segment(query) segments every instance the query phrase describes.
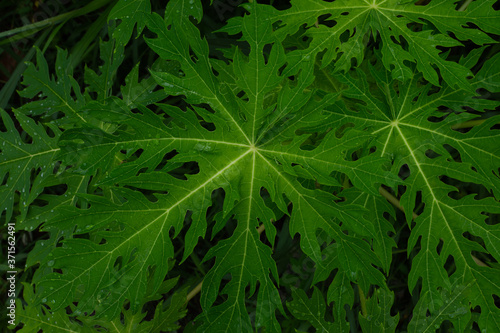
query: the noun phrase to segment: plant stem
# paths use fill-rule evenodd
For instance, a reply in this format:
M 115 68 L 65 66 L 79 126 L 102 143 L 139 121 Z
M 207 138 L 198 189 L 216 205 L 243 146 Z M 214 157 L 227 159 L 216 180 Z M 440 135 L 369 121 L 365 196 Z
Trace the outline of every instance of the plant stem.
M 472 1 L 473 0 L 466 0 L 460 7 L 458 10 L 459 11 L 464 11 L 469 5 Z
M 198 294 L 201 290 L 202 285 L 203 283 L 203 279 L 197 286 L 190 291 L 186 298 L 185 304 L 186 303 L 187 303 Z
M 454 125 L 450 128 L 454 129 L 457 129 L 468 128 L 480 125 L 485 122 L 485 119 L 481 119 L 479 120 L 474 120 L 468 121 Z
M 383 196 L 391 203 L 403 212 L 404 212 L 404 208 L 401 205 L 399 200 L 389 192 L 382 187 L 379 188 L 379 193 Z M 413 219 L 415 219 L 419 216 L 416 213 L 412 212 L 413 214 Z
M 23 32 L 41 28 L 58 23 L 67 19 L 75 17 L 84 15 L 88 13 L 96 10 L 104 6 L 113 0 L 95 0 L 83 7 L 48 19 L 24 26 L 6 31 L 0 33 L 0 38 L 2 38 Z
M 393 256 L 395 254 L 404 253 L 408 251 L 407 249 L 400 249 L 392 251 Z
M 471 255 L 473 259 L 478 266 L 485 267 L 490 267 L 487 265 L 483 262 L 473 255 Z

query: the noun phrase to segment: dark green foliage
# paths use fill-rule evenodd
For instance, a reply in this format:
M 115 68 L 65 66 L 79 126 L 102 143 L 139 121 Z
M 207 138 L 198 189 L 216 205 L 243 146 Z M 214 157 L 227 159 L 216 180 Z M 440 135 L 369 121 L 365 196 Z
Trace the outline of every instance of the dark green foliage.
M 289 3 L 242 2 L 224 25 L 205 13 L 220 13 L 220 0 L 210 5 L 197 0 L 170 0 L 166 5 L 146 0 L 119 0 L 102 9 L 110 21 L 95 48 L 101 59 L 80 67 L 74 65 L 83 56 L 58 47 L 55 61 L 50 61 L 39 48 L 23 74 L 22 102 L 0 113 L 3 125 L 0 132 L 0 207 L 3 221 L 16 221 L 17 232 L 38 236 L 21 272 L 23 291 L 17 301 L 19 332 L 154 332 L 182 330 L 204 332 L 390 332 L 469 331 L 496 332 L 500 326 L 499 217 L 500 209 L 499 52 L 498 42 L 500 15 L 493 0 L 454 3 L 446 0 L 416 1 L 372 0 L 294 0 Z M 203 279 L 200 300 L 187 292 Z

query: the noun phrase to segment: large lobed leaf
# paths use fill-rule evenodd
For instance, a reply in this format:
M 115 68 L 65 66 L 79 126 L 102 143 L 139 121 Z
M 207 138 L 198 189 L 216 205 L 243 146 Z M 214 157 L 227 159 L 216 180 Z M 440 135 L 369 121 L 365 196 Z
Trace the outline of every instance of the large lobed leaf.
M 263 222 L 269 242 L 274 242 L 274 227 L 270 222 L 276 218 L 260 194 L 264 188 L 285 214 L 289 200 L 295 206 L 291 222 L 291 233 L 301 233 L 302 249 L 320 265 L 322 261 L 316 231 L 322 229 L 338 238 L 340 254 L 348 258 L 356 252 L 357 260 L 348 259 L 344 268 L 354 282 L 365 268 L 369 274 L 362 284 L 368 289 L 367 282 L 383 286 L 383 275 L 369 264 L 381 265 L 367 243 L 344 234 L 343 230 L 364 235 L 370 223 L 362 217 L 361 206 L 338 203 L 336 197 L 324 191 L 305 189 L 297 177 L 336 183 L 329 174 L 336 169 L 352 176 L 353 183 L 374 194 L 378 183 L 389 180 L 382 170 L 382 159 L 371 156 L 352 161 L 346 152 L 359 147 L 372 138 L 362 133 L 348 132 L 339 139 L 332 130 L 314 150 L 305 150 L 300 146 L 310 136 L 293 134 L 300 128 L 324 128 L 329 115 L 320 111 L 335 100 L 334 95 L 317 100 L 314 94 L 303 92 L 313 78 L 310 73 L 312 62 L 301 64 L 297 71 L 280 73 L 279 69 L 285 64 L 283 50 L 269 27 L 259 24 L 252 15 L 244 21 L 245 38 L 251 41 L 249 56 L 238 51 L 231 70 L 235 82 L 245 97 L 239 97 L 214 75 L 208 56 L 208 48 L 191 23 L 185 21 L 182 35 L 170 21 L 153 14 L 149 26 L 160 38 L 147 41 L 164 59 L 179 61 L 182 75 L 152 71 L 153 76 L 170 95 L 184 94 L 193 109 L 185 111 L 166 105 L 160 106 L 172 121 L 143 107 L 133 114 L 125 102 L 117 98 L 88 103 L 81 114 L 92 119 L 121 125 L 113 134 L 89 126 L 65 131 L 61 139 L 61 158 L 81 174 L 102 174 L 99 184 L 103 186 L 117 185 L 157 191 L 167 191 L 168 195 L 157 193 L 152 203 L 137 192 L 122 188 L 112 190 L 119 203 L 95 196 L 84 196 L 90 203 L 91 209 L 59 208 L 60 216 L 45 224 L 42 230 L 51 232 L 76 226 L 73 235 L 91 233 L 91 239 L 71 238 L 66 234 L 63 246 L 54 250 L 44 264 L 63 271 L 42 276 L 38 283 L 38 301 L 53 300 L 52 308 L 57 311 L 74 299 L 77 286 L 84 288 L 76 311 L 80 313 L 96 310 L 96 316 L 115 317 L 125 299 L 129 300 L 133 309 L 144 300 L 147 266 L 156 266 L 153 279 L 157 288 L 167 272 L 166 268 L 156 264 L 174 256 L 169 234 L 172 227 L 178 235 L 188 209 L 192 223 L 186 235 L 185 258 L 190 254 L 199 236 L 204 238 L 206 231 L 205 215 L 214 190 L 222 187 L 226 193 L 222 219 L 232 216 L 239 223 L 231 237 L 221 242 L 207 254 L 206 260 L 216 256 L 216 263 L 205 279 L 202 298 L 204 330 L 241 330 L 250 324 L 244 305 L 244 298 L 253 294 L 258 283 L 258 305 L 268 310 L 259 312 L 256 325 L 280 330 L 273 311 L 283 311 L 274 280 L 278 279 L 270 248 L 259 240 L 256 227 Z M 196 161 L 200 172 L 183 180 L 169 174 L 183 163 Z M 219 306 L 213 307 L 222 279 L 229 272 L 232 280 L 220 291 L 231 296 Z M 275 85 L 283 82 L 285 88 L 269 106 L 264 98 Z M 216 127 L 211 131 L 200 126 L 194 112 Z M 263 47 L 270 43 L 274 45 L 267 60 L 262 54 Z M 158 168 L 165 156 L 175 151 L 176 155 L 162 168 Z M 126 163 L 114 163 L 128 158 L 141 149 L 140 157 Z M 206 103 L 213 109 L 213 113 L 195 104 Z M 297 88 L 286 76 L 296 75 Z M 118 258 L 123 258 L 123 264 L 116 266 Z M 81 261 L 93 264 L 81 267 Z M 189 51 L 195 52 L 196 60 L 191 57 Z M 284 124 L 276 131 L 276 123 Z
M 389 314 L 394 298 L 385 281 L 392 262 L 394 210 L 379 194 L 381 184 L 399 194 L 411 231 L 407 249 L 415 254 L 408 282 L 412 293 L 421 289 L 410 331 L 432 330 L 448 319 L 459 332 L 476 320 L 482 330 L 495 331 L 500 314 L 494 298 L 499 289 L 497 269 L 479 264 L 475 253 L 486 253 L 500 261 L 498 225 L 487 223 L 487 214 L 498 214 L 500 147 L 497 115 L 489 111 L 499 105 L 489 93 L 498 93 L 498 54 L 482 64 L 486 48 L 477 48 L 456 63 L 443 49 L 460 46 L 465 39 L 481 45 L 494 41 L 487 33 L 499 33 L 492 1 L 472 2 L 465 11 L 457 11 L 453 2 L 434 0 L 426 5 L 392 1 L 293 1 L 290 8 L 281 11 L 254 1 L 244 5 L 245 16 L 233 18 L 219 32 L 241 37 L 237 47 L 220 50 L 227 58 L 217 58 L 193 22 L 201 22 L 203 10 L 199 1 L 169 1 L 164 17 L 150 11 L 149 1 L 119 1 L 109 18 L 123 20 L 113 34 L 117 43 L 102 42 L 99 73 L 86 69 L 85 94 L 65 67 L 68 57 L 59 50 L 55 77 L 51 76 L 45 59 L 38 51 L 37 66 L 28 65 L 22 95 L 33 100 L 16 112 L 16 118 L 33 142 L 22 142 L 10 117 L 1 110 L 5 128 L 0 177 L 10 177 L 0 189 L 7 194 L 1 203 L 10 220 L 16 190 L 29 203 L 21 209 L 23 224 L 30 230 L 42 223 L 50 238 L 36 244 L 27 266 L 40 265 L 33 278 L 36 294 L 26 291 L 27 306 L 22 314 L 29 321 L 39 314 L 58 318 L 64 330 L 80 329 L 63 314 L 66 308 L 87 327 L 112 322 L 114 328 L 148 331 L 176 329 L 175 321 L 182 316 L 184 293 L 178 293 L 168 310 L 159 302 L 155 311 L 169 320 L 143 322 L 142 307 L 162 290 L 176 252 L 174 240 L 182 232 L 184 247 L 181 263 L 189 257 L 208 230 L 219 240 L 206 254 L 203 261 L 214 263 L 204 280 L 200 303 L 203 311 L 197 318 L 199 332 L 282 331 L 276 316 L 286 315 L 285 308 L 296 318 L 321 331 L 349 332 L 345 309 L 353 309 L 355 283 L 359 294 L 372 292 L 366 303 L 371 316 L 359 315 L 361 328 L 366 331 L 395 330 L 398 318 Z M 273 222 L 287 214 L 291 238 L 298 235 L 301 251 L 315 262 L 314 284 L 324 281 L 328 289 L 325 299 L 315 286 L 311 298 L 302 290 L 294 291 L 293 300 L 283 303 L 279 292 L 280 278 L 273 252 L 277 232 Z M 139 66 L 134 66 L 118 96 L 114 96 L 112 80 L 122 62 L 122 47 L 129 41 L 135 25 L 139 34 L 146 25 L 151 33 L 145 42 L 160 58 L 150 70 L 150 77 L 138 82 Z M 42 194 L 39 198 L 48 202 L 47 208 L 27 207 L 46 187 L 65 183 L 69 189 L 61 196 Z M 484 197 L 457 195 L 457 184 L 472 183 L 488 192 Z M 215 193 L 223 193 L 223 203 L 212 224 L 207 217 Z M 55 177 L 42 177 L 58 160 L 70 168 Z M 254 299 L 257 310 L 253 319 L 248 312 L 248 299 Z M 29 194 L 31 172 L 39 167 L 40 173 Z M 168 97 L 177 96 L 184 101 L 181 107 L 170 105 Z M 26 115 L 39 116 L 55 136 Z M 326 308 L 333 304 L 333 322 L 325 319 Z M 478 319 L 467 316 L 479 305 Z M 375 50 L 364 42 L 371 38 L 378 46 Z M 460 130 L 471 121 L 475 124 L 469 131 Z M 451 257 L 456 268 L 447 269 Z M 378 60 L 367 62 L 366 55 Z
M 1 145 L 0 146 L 0 179 L 5 180 L 0 188 L 0 212 L 6 212 L 6 221 L 10 221 L 12 217 L 15 197 L 17 191 L 19 194 L 19 206 L 23 219 L 26 215 L 28 206 L 35 198 L 30 196 L 31 180 L 32 173 L 36 173 L 37 181 L 41 181 L 47 177 L 53 172 L 54 164 L 54 157 L 59 150 L 57 142 L 60 133 L 56 126 L 49 126 L 55 135 L 49 136 L 46 128 L 19 112 L 15 113 L 17 119 L 24 130 L 26 135 L 22 138 L 16 128 L 13 120 L 7 112 L 0 108 L 1 120 L 6 130 L 0 132 Z
M 282 11 L 276 10 L 269 6 L 261 5 L 258 10 L 247 4 L 246 9 L 261 17 L 260 21 L 266 20 L 271 23 L 280 22 L 279 36 L 295 34 L 300 27 L 305 24 L 307 28 L 304 35 L 310 38 L 309 45 L 304 49 L 291 52 L 290 56 L 304 59 L 313 58 L 319 53 L 326 50 L 321 60 L 323 67 L 335 61 L 335 71 L 350 70 L 353 59 L 358 65 L 363 61 L 367 42 L 371 34 L 381 41 L 381 58 L 385 68 L 390 71 L 393 78 L 405 81 L 414 76 L 410 63 L 415 63 L 418 70 L 423 73 L 425 79 L 435 85 L 441 85 L 435 67 L 439 70 L 443 79 L 449 86 L 472 90 L 467 78 L 472 75 L 470 69 L 448 60 L 438 47 L 445 48 L 462 45 L 460 41 L 470 40 L 478 45 L 494 42 L 487 33 L 500 34 L 500 29 L 496 23 L 500 18 L 498 11 L 492 10 L 494 0 L 470 3 L 465 11 L 459 11 L 455 3 L 444 0 L 435 0 L 425 5 L 409 1 L 381 0 L 338 0 L 331 2 L 311 0 L 293 0 L 290 8 Z M 243 30 L 241 20 L 235 20 L 223 30 L 233 32 Z M 418 32 L 414 30 L 415 25 L 421 27 Z M 471 27 L 471 24 L 478 26 L 481 30 Z M 452 38 L 451 31 L 457 39 Z

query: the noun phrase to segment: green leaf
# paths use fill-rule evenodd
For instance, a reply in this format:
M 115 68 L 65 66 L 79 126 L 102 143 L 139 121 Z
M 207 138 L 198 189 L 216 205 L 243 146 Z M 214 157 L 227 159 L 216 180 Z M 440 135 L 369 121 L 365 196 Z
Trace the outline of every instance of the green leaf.
M 29 116 L 45 115 L 45 117 L 50 116 L 58 112 L 62 112 L 69 119 L 75 121 L 88 122 L 78 112 L 85 104 L 85 99 L 81 92 L 80 87 L 72 75 L 71 59 L 67 55 L 67 51 L 58 48 L 56 62 L 55 77 L 50 74 L 47 62 L 43 56 L 40 50 L 37 49 L 37 65 L 29 63 L 27 68 L 23 75 L 23 84 L 25 87 L 20 93 L 21 96 L 28 99 L 37 99 L 21 106 L 18 110 Z
M 454 3 L 447 1 L 294 1 L 269 5 L 252 0 L 234 9 L 226 25 L 213 19 L 220 9 L 198 1 L 170 0 L 165 6 L 130 0 L 117 2 L 108 19 L 121 21 L 106 28 L 110 39 L 100 44 L 97 65 L 71 69 L 72 60 L 62 48 L 46 58 L 38 50 L 36 65 L 30 63 L 24 75 L 21 103 L 12 113 L 1 110 L 0 147 L 0 203 L 8 221 L 17 220 L 16 261 L 26 266 L 19 272 L 20 282 L 28 282 L 18 308 L 24 331 L 123 331 L 156 332 L 177 330 L 207 332 L 356 331 L 388 331 L 495 330 L 499 324 L 498 291 L 500 166 L 499 94 L 498 13 L 493 0 Z M 137 40 L 127 45 L 137 25 Z M 407 250 L 408 260 L 397 254 Z
M 391 223 L 393 220 L 387 218 L 386 213 L 393 217 L 394 217 L 394 209 L 385 199 L 379 196 L 374 196 L 360 191 L 354 188 L 350 188 L 342 192 L 348 201 L 363 206 L 367 211 L 367 216 L 365 217 L 367 221 L 373 221 L 373 230 L 369 230 L 374 233 L 369 234 L 374 241 L 373 250 L 382 263 L 382 267 L 385 272 L 389 272 L 392 260 L 392 254 L 393 248 L 397 246 L 394 240 L 391 236 L 395 231 Z
M 50 332 L 96 332 L 96 325 L 104 329 L 109 332 L 121 332 L 125 331 L 144 332 L 155 332 L 175 330 L 179 328 L 178 320 L 185 316 L 186 312 L 184 308 L 186 295 L 186 290 L 175 293 L 172 297 L 167 306 L 162 300 L 157 304 L 154 311 L 155 313 L 153 320 L 146 320 L 147 312 L 135 313 L 130 309 L 122 309 L 121 315 L 111 321 L 107 319 L 97 319 L 83 316 L 75 317 L 74 313 L 69 316 L 65 308 L 57 311 L 52 311 L 42 306 L 25 306 L 18 300 L 16 306 L 18 322 L 24 325 L 18 332 L 30 332 L 34 330 L 42 330 Z M 27 283 L 23 283 L 24 299 L 32 303 L 35 296 L 32 290 Z M 167 292 L 177 283 L 177 278 L 173 281 L 165 281 L 162 291 Z M 72 319 L 77 318 L 79 323 Z M 72 305 L 71 310 L 75 311 Z
M 376 289 L 373 296 L 366 300 L 366 304 L 367 316 L 365 317 L 360 314 L 359 317 L 360 324 L 363 332 L 395 332 L 399 319 L 399 313 L 395 316 L 390 315 L 391 306 L 393 305 L 394 297 L 394 293 L 389 293 L 383 289 Z
M 451 292 L 443 289 L 442 296 L 444 303 L 443 305 L 436 313 L 429 316 L 424 302 L 418 304 L 413 318 L 408 327 L 409 332 L 435 332 L 445 320 L 449 320 L 457 331 L 461 332 L 465 332 L 471 318 L 469 311 L 470 304 L 469 306 L 467 299 L 471 297 L 470 292 L 471 282 L 467 285 L 460 285 L 457 281 Z M 426 300 L 428 294 L 424 294 L 422 299 Z
M 53 332 L 94 332 L 94 330 L 89 327 L 83 327 L 78 323 L 70 320 L 64 309 L 55 312 L 51 312 L 42 306 L 24 306 L 21 300 L 17 298 L 16 303 L 16 324 L 22 323 L 23 327 L 18 332 L 26 333 L 41 330 Z M 35 296 L 32 289 L 28 283 L 24 283 L 23 286 L 24 299 L 31 303 Z
M 0 185 L 0 211 L 6 211 L 6 221 L 10 221 L 13 213 L 13 206 L 17 191 L 19 194 L 19 208 L 21 212 L 22 218 L 26 217 L 29 204 L 34 200 L 30 198 L 31 178 L 32 172 L 36 172 L 38 181 L 42 180 L 52 174 L 54 166 L 53 158 L 59 150 L 57 146 L 57 139 L 60 133 L 58 129 L 54 126 L 49 126 L 55 135 L 54 137 L 49 136 L 46 129 L 43 125 L 39 124 L 17 111 L 15 113 L 16 118 L 20 125 L 25 130 L 26 135 L 21 136 L 15 126 L 13 119 L 2 109 L 0 109 L 1 119 L 5 127 L 6 131 L 0 131 L 0 138 L 2 142 L 0 148 L 0 179 L 5 179 L 1 187 Z
M 147 18 L 151 11 L 151 5 L 150 0 L 119 0 L 115 6 L 112 9 L 108 16 L 108 20 L 121 20 L 121 22 L 113 33 L 113 36 L 117 42 L 117 44 L 123 46 L 128 43 L 132 35 L 135 26 L 137 26 L 137 34 L 139 35 L 145 27 Z
M 299 319 L 308 321 L 318 332 L 331 332 L 335 331 L 334 323 L 327 322 L 324 318 L 326 308 L 324 299 L 318 289 L 314 288 L 312 297 L 310 300 L 302 289 L 294 290 L 292 301 L 287 303 L 287 307 L 294 316 Z
M 100 73 L 98 74 L 93 70 L 87 67 L 85 69 L 85 80 L 88 84 L 88 91 L 97 93 L 98 97 L 97 99 L 102 101 L 112 94 L 112 90 L 113 82 L 119 67 L 123 61 L 124 57 L 124 49 L 122 45 L 116 44 L 113 40 L 105 42 L 101 40 L 99 44 L 100 48 L 100 57 L 104 63 L 99 68 Z
M 66 173 L 64 174 L 57 174 L 46 177 L 39 177 L 33 182 L 30 194 L 27 201 L 31 203 L 38 199 L 48 204 L 41 206 L 34 204 L 30 206 L 28 213 L 24 220 L 18 220 L 17 223 L 18 228 L 30 231 L 34 230 L 43 222 L 49 221 L 57 215 L 57 208 L 76 205 L 78 201 L 77 194 L 87 193 L 90 176 L 83 176 L 75 174 Z M 44 193 L 44 189 L 49 187 L 61 185 L 68 187 L 62 194 L 52 194 Z
M 208 310 L 203 325 L 211 330 L 238 329 L 250 323 L 249 318 L 243 321 L 245 288 L 250 285 L 249 298 L 253 294 L 258 280 L 259 288 L 257 302 L 270 310 L 259 312 L 257 324 L 279 329 L 272 313 L 281 306 L 276 288 L 268 273 L 278 279 L 269 248 L 258 240 L 255 229 L 261 220 L 272 235 L 274 215 L 259 193 L 265 187 L 282 212 L 287 212 L 284 193 L 301 214 L 318 217 L 315 224 L 307 224 L 296 214 L 292 215 L 291 233 L 302 233 L 302 248 L 318 263 L 322 262 L 315 233 L 319 228 L 332 233 L 343 240 L 338 253 L 348 261 L 344 267 L 353 281 L 357 281 L 358 272 L 368 270 L 365 281 L 383 286 L 383 275 L 370 264 L 381 264 L 367 243 L 344 234 L 335 219 L 345 222 L 343 228 L 364 235 L 368 223 L 360 224 L 359 206 L 337 204 L 335 196 L 319 190 L 307 190 L 297 181 L 297 177 L 316 178 L 330 182 L 329 174 L 335 170 L 354 175 L 350 170 L 359 170 L 359 174 L 370 174 L 366 188 L 373 192 L 373 184 L 388 179 L 371 171 L 373 167 L 380 165 L 381 159 L 349 161 L 344 150 L 358 148 L 371 137 L 349 132 L 343 137 L 343 147 L 336 143 L 341 141 L 330 131 L 320 145 L 309 152 L 300 147 L 309 135 L 296 136 L 289 145 L 281 146 L 282 142 L 303 126 L 311 129 L 319 126 L 326 116 L 320 116 L 305 123 L 293 118 L 282 133 L 272 131 L 274 122 L 280 122 L 304 106 L 312 113 L 332 102 L 330 97 L 318 104 L 311 93 L 304 94 L 300 88 L 285 88 L 274 102 L 281 110 L 277 115 L 271 114 L 264 95 L 270 92 L 269 88 L 284 80 L 278 70 L 285 62 L 279 47 L 272 48 L 266 63 L 261 55 L 263 43 L 276 42 L 269 28 L 258 29 L 255 20 L 244 21 L 254 43 L 249 46 L 254 51 L 246 61 L 241 54 L 233 64 L 233 73 L 248 76 L 249 84 L 235 81 L 248 97 L 248 101 L 241 100 L 224 86 L 220 86 L 211 69 L 205 42 L 197 37 L 193 26 L 185 23 L 192 38 L 186 40 L 153 13 L 152 30 L 164 37 L 159 45 L 156 39 L 148 41 L 153 48 L 168 59 L 180 62 L 183 76 L 176 76 L 167 72 L 152 72 L 154 77 L 172 94 L 185 94 L 190 103 L 206 102 L 214 109 L 214 114 L 194 105 L 193 110 L 217 127 L 215 131 L 209 131 L 199 125 L 194 111 L 183 111 L 165 104 L 160 107 L 175 121 L 165 124 L 166 119 L 141 106 L 138 113 L 131 113 L 122 99 L 112 98 L 104 103 L 89 102 L 82 115 L 120 126 L 113 134 L 89 127 L 67 130 L 61 138 L 61 157 L 76 172 L 89 175 L 98 172 L 103 175 L 96 181 L 103 186 L 116 184 L 155 191 L 168 191 L 168 195 L 157 193 L 150 201 L 138 193 L 128 190 L 113 190 L 115 196 L 121 199 L 116 203 L 94 196 L 83 196 L 92 205 L 89 211 L 72 208 L 61 208 L 59 217 L 45 224 L 43 230 L 51 232 L 75 226 L 75 234 L 92 233 L 92 239 L 65 239 L 63 247 L 54 249 L 50 262 L 53 268 L 62 269 L 63 274 L 55 273 L 44 276 L 38 283 L 40 289 L 38 301 L 49 298 L 56 300 L 55 309 L 65 306 L 74 295 L 75 286 L 83 285 L 83 293 L 77 309 L 82 313 L 98 308 L 99 316 L 115 316 L 124 300 L 129 299 L 134 311 L 144 295 L 144 282 L 147 277 L 142 268 L 174 256 L 169 234 L 171 227 L 179 234 L 187 211 L 191 212 L 192 223 L 185 236 L 184 259 L 191 253 L 199 237 L 204 237 L 206 230 L 205 213 L 211 203 L 210 194 L 221 186 L 225 192 L 223 216 L 232 216 L 241 222 L 231 238 L 209 251 L 205 260 L 215 256 L 220 260 L 207 276 L 202 296 L 202 306 Z M 195 160 L 202 173 L 189 176 L 186 181 L 171 176 L 179 165 Z M 226 273 L 232 274 L 231 282 L 221 292 L 236 295 L 210 310 L 217 296 L 220 282 Z M 310 73 L 305 68 L 297 76 L 304 88 L 311 82 Z M 156 287 L 166 273 L 166 269 L 158 269 L 153 273 Z M 163 158 L 175 150 L 176 154 L 163 169 L 157 169 Z M 234 250 L 241 254 L 226 260 L 224 254 Z M 140 156 L 124 164 L 119 162 L 130 158 L 141 148 Z M 193 61 L 188 53 L 189 46 L 196 54 L 197 60 Z M 78 261 L 94 263 L 82 270 Z M 238 104 L 244 116 L 232 114 Z M 256 149 L 260 135 L 267 140 Z M 315 166 L 314 175 L 307 172 L 309 166 Z M 354 262 L 350 261 L 351 252 L 358 254 Z M 250 71 L 256 66 L 262 66 L 262 71 Z M 223 321 L 209 319 L 224 315 Z M 117 266 L 118 258 L 124 258 L 124 263 Z M 117 296 L 103 298 L 103 293 Z M 292 167 L 297 161 L 302 167 Z M 353 177 L 355 184 L 362 183 Z M 365 263 L 361 258 L 371 258 Z
M 425 79 L 435 85 L 440 85 L 437 72 L 433 66 L 437 67 L 445 82 L 450 86 L 472 90 L 467 79 L 472 74 L 468 68 L 442 58 L 438 47 L 447 48 L 462 45 L 449 34 L 451 30 L 459 40 L 470 40 L 479 45 L 492 42 L 492 39 L 484 32 L 499 33 L 498 26 L 493 23 L 500 18 L 498 11 L 491 10 L 494 1 L 472 2 L 464 12 L 457 11 L 453 3 L 443 0 L 435 0 L 430 4 L 416 6 L 412 0 L 404 3 L 392 1 L 344 1 L 326 2 L 295 0 L 290 8 L 283 11 L 262 10 L 264 20 L 272 23 L 281 20 L 281 35 L 293 35 L 303 23 L 308 27 L 305 34 L 311 41 L 306 49 L 291 52 L 291 56 L 301 59 L 307 59 L 326 49 L 326 53 L 322 56 L 322 67 L 335 60 L 337 70 L 347 71 L 351 66 L 351 61 L 355 60 L 359 64 L 363 61 L 365 48 L 370 34 L 378 35 L 382 43 L 382 60 L 384 65 L 391 73 L 393 78 L 404 81 L 411 79 L 413 71 L 408 63 L 416 63 L 418 70 L 423 73 Z M 481 27 L 483 31 L 467 27 L 468 22 Z M 325 15 L 329 16 L 319 24 L 315 26 L 319 18 Z M 337 23 L 333 29 L 326 25 L 328 21 Z M 234 24 L 231 29 L 240 29 L 239 25 Z M 247 5 L 246 10 L 252 11 L 252 7 Z M 433 23 L 426 26 L 426 22 Z
M 153 77 L 149 77 L 139 82 L 138 78 L 139 74 L 139 62 L 130 72 L 125 79 L 125 85 L 121 87 L 121 92 L 123 96 L 123 100 L 129 108 L 135 108 L 140 105 L 146 106 L 162 100 L 167 96 L 164 90 L 155 90 L 158 86 Z
M 469 104 L 480 112 L 497 102 L 477 99 L 466 92 L 445 87 L 428 99 L 428 88 L 418 88 L 417 78 L 406 84 L 397 84 L 398 90 L 392 90 L 395 83 L 387 75 L 374 71 L 378 79 L 378 86 L 389 94 L 384 97 L 385 103 L 373 95 L 361 92 L 355 85 L 356 80 L 349 76 L 338 76 L 341 82 L 351 85 L 345 93 L 365 102 L 370 108 L 362 106 L 358 112 L 349 114 L 338 108 L 331 111 L 351 121 L 363 118 L 358 126 L 369 126 L 371 133 L 377 135 L 377 146 L 381 155 L 388 155 L 394 158 L 394 170 L 399 170 L 406 165 L 409 169 L 409 174 L 405 180 L 407 188 L 401 199 L 405 211 L 413 211 L 418 192 L 422 190 L 422 200 L 425 205 L 423 213 L 415 220 L 416 224 L 409 239 L 409 248 L 413 249 L 419 242 L 421 248 L 414 259 L 409 279 L 410 291 L 416 286 L 418 279 L 422 279 L 423 293 L 427 293 L 426 303 L 432 313 L 444 305 L 440 289 L 450 290 L 452 283 L 457 280 L 471 282 L 477 292 L 489 293 L 496 289 L 496 284 L 488 274 L 495 274 L 493 270 L 477 266 L 469 253 L 473 251 L 488 251 L 494 256 L 498 256 L 495 244 L 499 236 L 497 228 L 484 223 L 485 217 L 481 212 L 498 213 L 500 205 L 492 197 L 479 200 L 470 195 L 459 199 L 451 198 L 450 193 L 456 191 L 456 187 L 448 184 L 443 177 L 449 177 L 459 181 L 480 184 L 498 193 L 497 168 L 499 164 L 496 142 L 500 137 L 492 127 L 498 118 L 492 117 L 465 133 L 454 130 L 453 125 L 469 120 L 471 115 L 464 112 L 454 113 L 437 111 L 436 107 L 442 105 L 454 108 L 461 103 Z M 491 296 L 470 298 L 471 305 L 480 305 L 482 310 L 480 322 L 486 327 L 491 321 L 486 320 L 497 312 Z M 498 75 L 490 69 L 495 59 L 490 59 L 478 74 L 478 79 L 472 83 L 476 90 L 483 86 L 492 87 L 488 82 Z M 444 265 L 449 256 L 453 257 L 457 269 L 451 276 L 444 270 Z M 484 246 L 463 236 L 467 231 L 484 239 Z M 384 121 L 377 115 L 387 113 L 392 117 Z M 489 142 L 487 150 L 483 140 L 487 137 Z M 444 241 L 442 249 L 438 250 L 439 243 Z M 411 221 L 411 214 L 407 214 L 407 220 Z

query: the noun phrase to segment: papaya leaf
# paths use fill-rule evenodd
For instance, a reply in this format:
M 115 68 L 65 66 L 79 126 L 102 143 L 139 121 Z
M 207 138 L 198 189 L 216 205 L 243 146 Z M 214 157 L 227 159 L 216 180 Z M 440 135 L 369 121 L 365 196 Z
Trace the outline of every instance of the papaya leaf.
M 20 103 L 11 110 L 0 110 L 0 209 L 9 229 L 9 256 L 26 265 L 17 268 L 22 294 L 16 302 L 17 318 L 10 328 L 26 332 L 156 332 L 171 331 L 224 332 L 355 332 L 496 331 L 500 324 L 499 296 L 500 224 L 500 145 L 498 24 L 500 20 L 497 1 L 292 0 L 288 2 L 234 1 L 221 8 L 221 1 L 171 0 L 164 4 L 141 0 L 117 0 L 109 15 L 110 25 L 102 30 L 97 60 L 73 69 L 66 50 L 58 49 L 54 57 L 37 49 L 36 63 L 29 63 L 23 77 Z M 227 22 L 217 22 L 223 7 L 231 14 Z M 22 252 L 11 255 L 13 245 L 21 246 Z

